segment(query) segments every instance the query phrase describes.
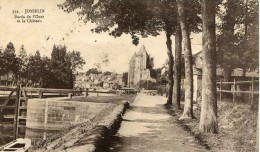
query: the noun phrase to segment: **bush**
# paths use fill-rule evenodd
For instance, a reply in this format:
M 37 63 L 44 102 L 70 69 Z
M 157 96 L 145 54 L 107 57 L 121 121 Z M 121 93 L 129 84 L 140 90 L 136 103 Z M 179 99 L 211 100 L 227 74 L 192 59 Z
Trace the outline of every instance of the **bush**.
M 168 94 L 168 87 L 167 87 L 164 85 L 158 85 L 156 89 L 159 95 L 167 94 L 166 95 Z
M 148 81 L 144 80 L 140 80 L 139 84 L 138 85 L 140 89 L 143 88 L 147 90 L 157 90 L 157 83 L 155 82 Z

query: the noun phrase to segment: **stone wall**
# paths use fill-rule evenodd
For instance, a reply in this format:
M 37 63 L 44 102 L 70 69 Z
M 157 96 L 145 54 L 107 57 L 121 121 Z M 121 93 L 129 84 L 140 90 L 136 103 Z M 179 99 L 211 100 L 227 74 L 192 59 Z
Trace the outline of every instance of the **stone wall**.
M 82 138 L 77 144 L 77 146 L 72 146 L 63 151 L 77 152 L 79 151 L 92 152 L 104 152 L 109 151 L 109 146 L 110 140 L 113 135 L 117 133 L 117 132 L 120 127 L 122 121 L 122 117 L 125 112 L 129 107 L 129 102 L 127 101 L 123 101 L 123 104 L 120 105 L 115 108 L 111 114 L 107 116 L 99 123 L 93 127 L 93 128 L 88 135 Z
M 34 151 L 39 152 L 50 152 L 54 151 L 65 152 L 82 152 L 80 151 L 89 152 L 104 152 L 109 151 L 109 143 L 112 135 L 114 135 L 120 127 L 121 122 L 122 120 L 122 116 L 125 112 L 127 108 L 129 108 L 129 101 L 123 101 L 122 104 L 117 105 L 116 107 L 112 107 L 107 109 L 100 113 L 92 120 L 88 122 L 80 124 L 75 127 L 64 132 L 58 136 L 59 138 L 48 139 L 47 141 L 40 143 Z
M 26 127 L 29 128 L 36 129 L 55 130 L 59 130 L 65 127 L 67 127 L 74 124 L 81 123 L 90 119 L 97 115 L 98 113 L 107 107 L 107 104 L 103 103 L 90 103 L 86 102 L 68 101 L 64 101 L 52 99 L 29 99 L 28 101 L 27 112 L 27 118 Z

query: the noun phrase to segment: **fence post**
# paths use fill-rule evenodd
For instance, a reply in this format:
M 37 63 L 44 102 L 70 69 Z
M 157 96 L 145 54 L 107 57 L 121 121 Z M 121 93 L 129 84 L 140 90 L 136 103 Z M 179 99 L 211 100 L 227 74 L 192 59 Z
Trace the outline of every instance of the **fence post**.
M 234 81 L 233 86 L 234 84 L 233 89 L 233 102 L 235 102 L 235 96 L 236 86 L 236 82 L 234 78 Z
M 86 89 L 86 97 L 89 95 L 89 91 L 88 93 L 89 89 Z
M 252 80 L 251 84 L 252 82 L 251 89 L 252 90 L 251 97 L 251 104 L 253 107 L 254 97 L 254 77 L 252 77 Z
M 71 99 L 72 99 L 73 94 L 72 93 L 68 93 L 68 98 Z
M 44 131 L 43 138 L 45 141 L 46 137 L 46 132 L 47 124 L 48 120 L 47 122 L 48 118 L 48 100 L 46 100 L 45 104 L 44 117 Z
M 220 79 L 220 102 L 222 99 L 222 79 Z
M 43 93 L 40 89 L 39 94 L 39 98 L 43 98 Z
M 20 104 L 19 106 L 20 95 L 20 91 L 21 87 L 20 85 L 17 86 L 16 94 L 15 109 L 14 119 L 15 118 L 14 122 L 15 124 L 14 123 L 15 130 L 14 131 L 15 139 L 18 138 L 18 129 L 19 121 L 18 119 L 19 115 L 18 117 L 19 113 L 18 111 L 19 109 Z

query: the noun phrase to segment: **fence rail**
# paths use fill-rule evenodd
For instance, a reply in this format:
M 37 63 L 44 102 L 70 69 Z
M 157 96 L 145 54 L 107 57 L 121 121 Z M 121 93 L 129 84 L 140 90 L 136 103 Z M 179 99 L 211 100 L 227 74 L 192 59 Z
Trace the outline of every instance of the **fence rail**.
M 253 83 L 252 81 L 236 81 L 236 84 L 251 83 Z M 234 82 L 223 82 L 219 81 L 221 82 L 217 82 L 217 84 L 234 84 Z M 254 80 L 254 83 L 258 82 L 260 81 L 258 80 Z
M 247 93 L 252 94 L 252 91 L 237 91 L 227 90 L 223 90 L 217 89 L 218 92 L 222 92 L 231 93 Z M 259 94 L 259 92 L 254 92 L 254 94 Z
M 254 80 L 254 78 L 253 76 L 251 81 L 236 81 L 235 78 L 233 82 L 221 82 L 223 81 L 217 82 L 217 85 L 219 85 L 219 89 L 218 87 L 217 92 L 219 92 L 219 97 L 221 101 L 222 99 L 222 95 L 223 97 L 222 93 L 232 93 L 233 95 L 233 102 L 234 102 L 236 98 L 236 94 L 240 93 L 251 94 L 250 98 L 251 100 L 251 104 L 253 104 L 254 100 L 254 94 L 259 94 L 259 91 L 257 90 L 255 90 L 255 83 L 259 83 L 259 80 Z M 250 84 L 249 90 L 237 90 L 237 86 L 241 85 L 243 84 Z M 223 90 L 223 85 L 233 85 L 233 90 L 231 87 L 231 90 Z
M 16 91 L 17 89 L 17 87 L 5 86 L 0 86 L 0 91 Z

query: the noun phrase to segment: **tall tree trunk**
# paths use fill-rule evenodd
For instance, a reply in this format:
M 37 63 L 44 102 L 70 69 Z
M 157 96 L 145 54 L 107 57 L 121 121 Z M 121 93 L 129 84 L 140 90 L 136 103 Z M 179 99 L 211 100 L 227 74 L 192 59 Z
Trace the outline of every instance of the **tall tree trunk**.
M 166 106 L 172 105 L 172 101 L 173 89 L 173 61 L 172 46 L 171 46 L 172 44 L 171 35 L 169 31 L 167 29 L 166 32 L 166 40 L 167 50 L 167 54 L 169 59 L 169 63 L 168 66 L 169 64 L 168 75 L 169 82 L 168 84 L 169 88 L 168 89 L 168 97 L 166 105 L 168 105 Z
M 244 26 L 245 26 L 244 41 L 244 47 L 245 49 L 249 48 L 247 46 L 248 42 L 247 44 L 248 30 L 248 0 L 246 0 L 245 3 L 246 6 L 245 10 L 246 8 L 245 13 L 245 21 Z M 243 66 L 242 71 L 243 69 L 242 80 L 246 80 L 246 67 L 244 67 Z M 240 87 L 241 87 L 241 91 L 246 91 L 247 89 L 247 85 L 245 84 L 241 84 Z M 245 95 L 243 92 L 241 95 L 242 102 L 245 102 Z
M 183 43 L 185 67 L 185 80 L 184 84 L 185 90 L 185 101 L 183 114 L 180 119 L 189 118 L 194 118 L 193 113 L 193 78 L 192 59 L 191 43 L 190 38 L 190 33 L 187 26 L 185 19 L 186 18 L 184 9 L 185 5 L 185 0 L 177 0 L 177 2 L 179 18 L 181 29 Z
M 182 108 L 180 106 L 181 88 L 181 66 L 182 50 L 181 41 L 182 43 L 182 38 L 181 33 L 180 26 L 181 25 L 177 26 L 175 37 L 175 55 L 174 72 L 174 83 L 173 98 L 173 102 L 175 103 L 174 107 L 177 109 L 178 109 Z
M 237 7 L 236 6 L 236 1 L 234 0 L 227 0 L 227 7 L 226 14 L 223 19 L 223 32 L 224 38 L 228 40 L 229 41 L 224 43 L 226 44 L 223 44 L 219 47 L 224 47 L 224 52 L 222 52 L 220 53 L 226 54 L 226 52 L 232 52 L 229 50 L 235 50 L 234 46 L 235 36 L 234 34 L 236 21 L 234 15 L 236 11 Z M 234 65 L 230 65 L 223 65 L 224 73 L 224 82 L 228 82 L 232 81 L 231 79 L 231 75 L 233 68 L 234 70 Z M 223 86 L 223 89 L 229 90 L 231 89 L 231 85 L 229 84 Z M 231 95 L 227 93 L 226 95 L 230 96 L 228 95 Z
M 217 109 L 217 103 L 216 80 L 216 46 L 215 23 L 215 0 L 202 0 L 202 19 L 203 25 L 202 29 L 203 51 L 203 56 L 202 64 L 203 62 L 202 81 L 202 99 L 201 112 L 200 119 L 199 130 L 204 133 L 218 133 Z

